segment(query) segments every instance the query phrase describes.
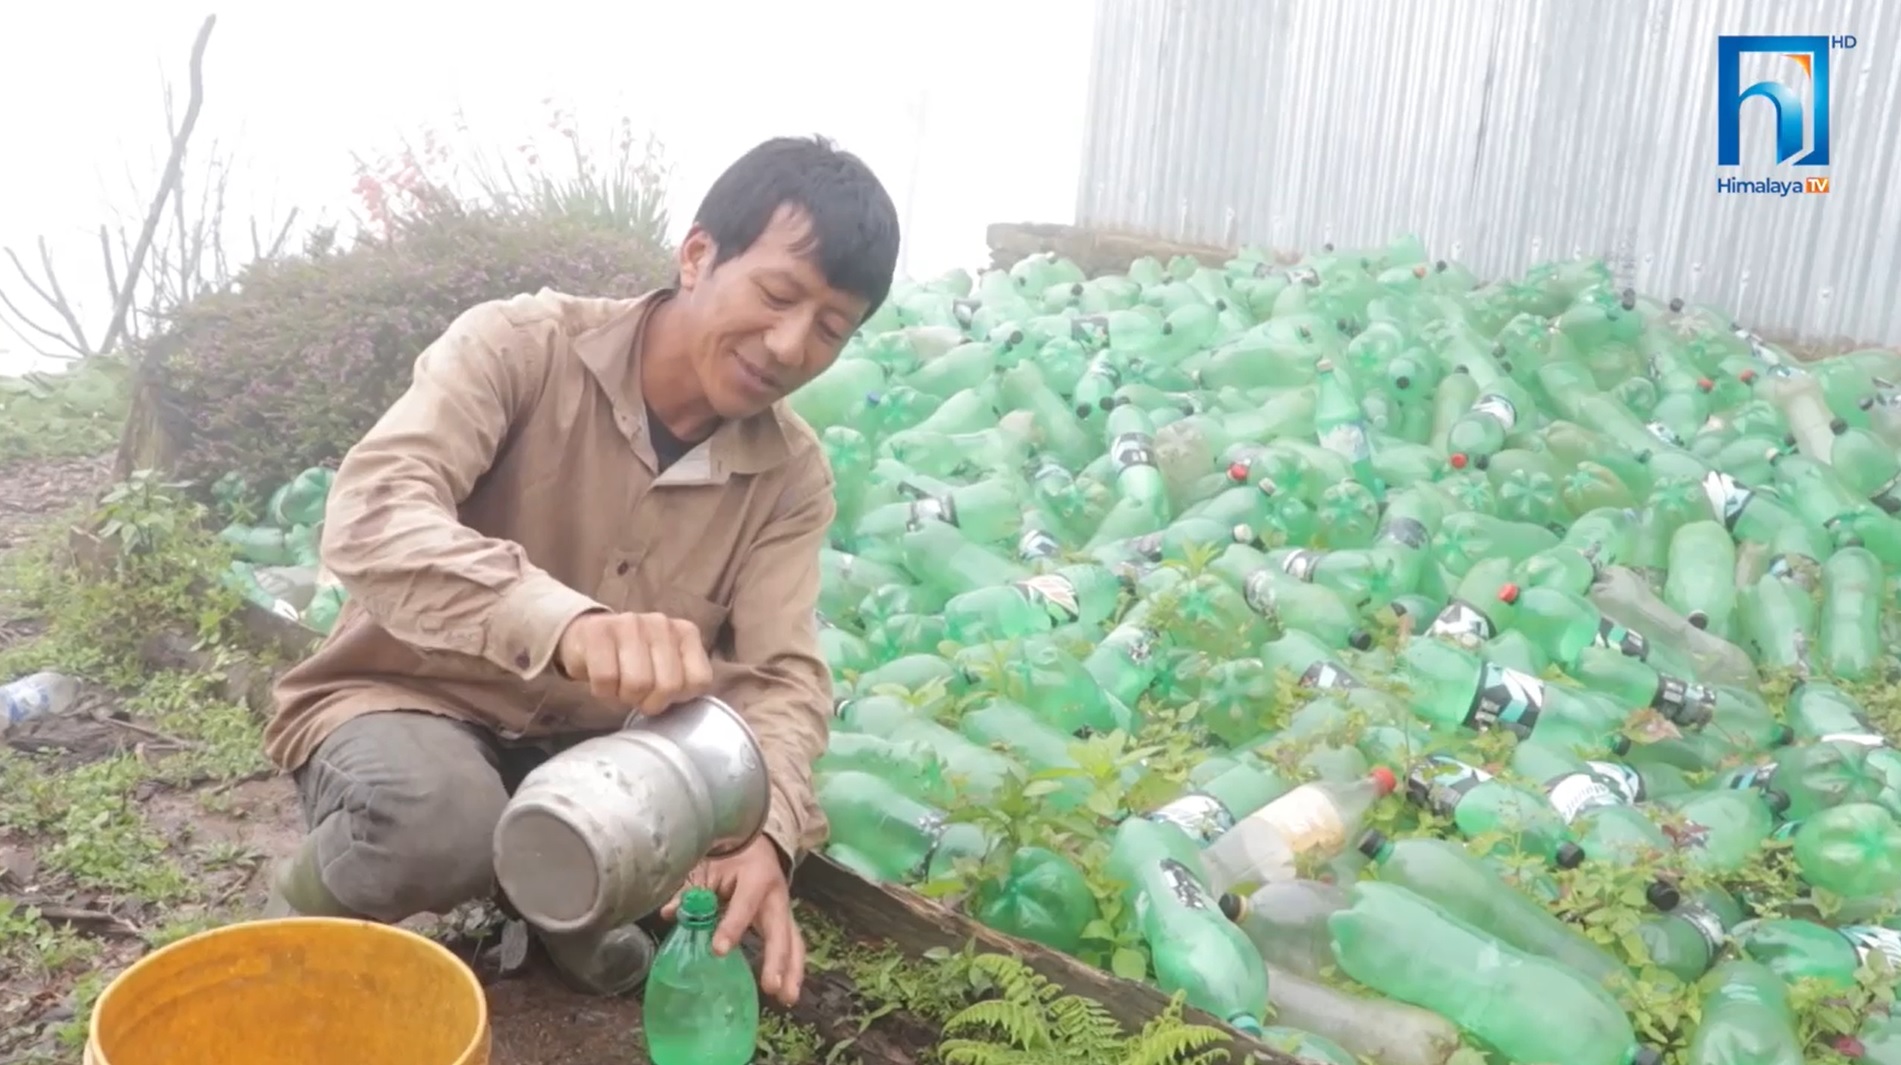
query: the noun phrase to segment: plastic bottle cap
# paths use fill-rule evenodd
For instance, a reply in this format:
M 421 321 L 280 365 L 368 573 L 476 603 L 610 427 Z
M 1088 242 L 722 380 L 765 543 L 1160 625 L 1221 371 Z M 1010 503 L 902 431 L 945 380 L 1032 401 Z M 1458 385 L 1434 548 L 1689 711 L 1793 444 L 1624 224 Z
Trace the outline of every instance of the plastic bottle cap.
M 1756 372 L 1752 369 L 1743 369 L 1738 376 L 1741 381 L 1746 384 L 1752 383 L 1758 376 Z
M 1690 625 L 1699 630 L 1707 630 L 1709 622 L 1708 614 L 1701 610 L 1692 610 L 1686 615 L 1686 619 Z
M 1408 389 L 1411 383 L 1409 376 L 1403 374 L 1396 377 L 1393 382 L 1396 388 L 1403 390 Z
M 1468 457 L 1462 452 L 1456 452 L 1449 456 L 1449 464 L 1455 469 L 1464 469 L 1468 463 Z
M 1709 377 L 1703 377 L 1698 379 L 1697 385 L 1700 390 L 1707 393 L 1712 391 L 1714 387 L 1714 383 Z
M 1373 767 L 1369 773 L 1369 777 L 1374 783 L 1378 791 L 1382 796 L 1390 794 L 1397 788 L 1397 777 L 1391 769 L 1383 765 Z
M 1228 479 L 1238 483 L 1244 482 L 1248 479 L 1250 471 L 1248 463 L 1237 461 L 1229 465 L 1226 472 Z
M 1223 893 L 1218 900 L 1218 907 L 1224 916 L 1231 921 L 1240 922 L 1246 914 L 1246 899 L 1232 893 Z
M 1875 406 L 1875 401 L 1873 397 L 1865 396 L 1857 401 L 1857 407 L 1864 411 L 1870 410 Z
M 1792 728 L 1785 724 L 1778 724 L 1773 733 L 1774 738 L 1770 745 L 1774 747 L 1788 746 L 1795 741 L 1795 734 Z
M 1092 412 L 1093 408 L 1089 404 L 1083 403 L 1078 403 L 1075 408 L 1075 412 L 1078 418 L 1087 419 Z
M 1674 312 L 1681 312 L 1685 304 L 1682 298 L 1678 297 L 1673 297 L 1669 302 L 1668 306 L 1670 311 Z
M 1376 858 L 1387 843 L 1387 837 L 1376 829 L 1370 829 L 1362 835 L 1357 844 L 1357 849 L 1364 855 L 1370 858 Z
M 1652 881 L 1646 890 L 1645 896 L 1648 903 L 1659 912 L 1668 912 L 1675 909 L 1682 901 L 1681 893 L 1675 885 L 1663 880 Z
M 1489 457 L 1484 455 L 1480 455 L 1472 458 L 1472 463 L 1475 468 L 1482 471 L 1489 468 Z
M 1110 411 L 1120 404 L 1116 396 L 1106 396 L 1099 399 L 1098 406 L 1104 411 Z
M 1172 323 L 1164 321 L 1161 326 L 1160 331 L 1161 335 L 1167 336 L 1172 334 Z
M 1583 848 L 1574 842 L 1566 841 L 1558 846 L 1554 855 L 1554 864 L 1560 869 L 1568 870 L 1576 867 L 1582 863 L 1586 856 Z
M 1834 418 L 1830 423 L 1829 427 L 1832 433 L 1839 435 L 1845 432 L 1849 427 L 1845 420 L 1838 418 Z
M 865 402 L 871 406 L 875 406 L 881 403 L 883 398 L 882 393 L 875 391 L 866 393 Z
M 1428 273 L 1427 268 L 1423 265 L 1417 265 L 1412 271 L 1415 277 L 1422 279 L 1426 277 Z
M 1444 272 L 1449 268 L 1447 261 L 1441 259 L 1434 262 L 1434 272 Z
M 1024 341 L 1025 337 L 1021 330 L 1012 330 L 1005 342 L 1007 347 L 1013 347 L 1020 344 Z
M 1622 758 L 1633 746 L 1631 739 L 1626 735 L 1618 733 L 1608 745 L 1611 755 Z
M 716 916 L 718 911 L 718 896 L 712 889 L 701 887 L 695 887 L 684 892 L 678 912 L 682 919 L 699 921 L 710 920 Z
M 1516 583 L 1507 583 L 1498 590 L 1497 597 L 1501 602 L 1508 604 L 1515 603 L 1521 593 Z
M 1371 649 L 1373 645 L 1372 635 L 1364 630 L 1356 630 L 1348 636 L 1347 644 L 1355 650 L 1364 651 Z
M 1784 791 L 1769 789 L 1762 793 L 1765 801 L 1773 813 L 1780 815 L 1790 807 L 1790 798 Z

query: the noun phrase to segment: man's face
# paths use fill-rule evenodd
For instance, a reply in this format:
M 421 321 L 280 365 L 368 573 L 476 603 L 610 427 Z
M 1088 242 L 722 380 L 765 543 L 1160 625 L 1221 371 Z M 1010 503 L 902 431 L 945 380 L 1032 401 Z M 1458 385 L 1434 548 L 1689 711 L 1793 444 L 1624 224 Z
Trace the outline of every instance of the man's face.
M 867 301 L 832 288 L 800 247 L 809 232 L 804 213 L 782 206 L 749 249 L 713 268 L 717 248 L 707 233 L 696 227 L 689 232 L 679 251 L 680 300 L 692 309 L 695 337 L 691 360 L 710 407 L 723 419 L 739 419 L 760 413 L 830 367 L 865 314 Z

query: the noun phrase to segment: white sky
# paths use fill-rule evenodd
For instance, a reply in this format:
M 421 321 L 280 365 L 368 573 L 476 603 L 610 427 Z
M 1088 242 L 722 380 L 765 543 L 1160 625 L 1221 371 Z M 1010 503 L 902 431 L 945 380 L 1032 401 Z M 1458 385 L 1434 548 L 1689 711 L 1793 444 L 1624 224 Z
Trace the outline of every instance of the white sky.
M 728 162 L 760 139 L 780 133 L 825 133 L 868 160 L 907 215 L 905 261 L 916 276 L 984 261 L 983 227 L 997 221 L 1068 221 L 1073 217 L 1094 6 L 1089 0 L 964 0 L 952 6 L 889 0 L 552 0 L 502 4 L 348 0 L 292 5 L 246 0 L 221 4 L 206 58 L 206 105 L 193 144 L 235 147 L 240 168 L 231 213 L 281 217 L 289 206 L 336 215 L 349 208 L 353 153 L 373 154 L 429 122 L 447 127 L 459 107 L 477 135 L 498 150 L 511 148 L 546 125 L 545 98 L 568 104 L 586 128 L 604 131 L 624 114 L 662 139 L 675 169 L 672 214 L 681 231 L 707 185 Z M 149 196 L 163 161 L 162 75 L 174 78 L 182 112 L 186 61 L 193 36 L 214 0 L 36 3 L 7 3 L 0 45 L 0 242 L 32 259 L 34 239 L 44 234 L 96 338 L 105 318 L 95 230 L 112 209 L 143 213 L 128 191 L 128 171 Z M 20 372 L 35 362 L 18 339 L 0 332 L 0 374 Z M 0 259 L 0 287 L 18 300 L 18 276 Z

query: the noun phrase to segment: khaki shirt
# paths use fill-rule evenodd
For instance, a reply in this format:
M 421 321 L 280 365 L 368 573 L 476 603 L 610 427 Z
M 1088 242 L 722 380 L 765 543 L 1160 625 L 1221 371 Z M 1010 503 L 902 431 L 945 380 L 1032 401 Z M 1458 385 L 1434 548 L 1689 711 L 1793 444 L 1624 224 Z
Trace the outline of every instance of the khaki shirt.
M 480 725 L 509 740 L 606 731 L 619 727 L 629 711 L 600 701 L 552 667 L 558 639 L 569 621 L 590 610 L 657 612 L 696 623 L 714 662 L 715 693 L 744 715 L 763 747 L 772 783 L 766 834 L 794 861 L 824 840 L 828 827 L 812 793 L 812 764 L 826 748 L 833 686 L 817 640 L 818 556 L 835 513 L 832 476 L 814 432 L 782 403 L 749 420 L 727 423 L 658 477 L 635 360 L 647 312 L 669 292 L 628 300 L 578 298 L 546 291 L 477 306 L 463 314 L 416 359 L 412 385 L 344 459 L 335 479 L 321 540 L 322 560 L 348 593 L 347 605 L 322 647 L 282 676 L 265 739 L 268 754 L 282 769 L 296 769 L 341 723 L 368 712 L 419 709 Z

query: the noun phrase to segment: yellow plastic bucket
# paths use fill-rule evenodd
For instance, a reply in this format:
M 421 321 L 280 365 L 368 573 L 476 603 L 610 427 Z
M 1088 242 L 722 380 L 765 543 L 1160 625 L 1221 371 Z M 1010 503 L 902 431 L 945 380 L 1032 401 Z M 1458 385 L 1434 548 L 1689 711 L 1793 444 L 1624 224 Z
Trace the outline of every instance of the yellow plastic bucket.
M 289 918 L 232 925 L 191 936 L 145 956 L 111 982 L 96 1001 L 84 1057 L 85 1065 L 173 1065 L 180 1062 L 259 1065 L 489 1065 L 491 1040 L 486 996 L 473 972 L 443 946 L 407 930 L 363 921 L 323 918 Z

